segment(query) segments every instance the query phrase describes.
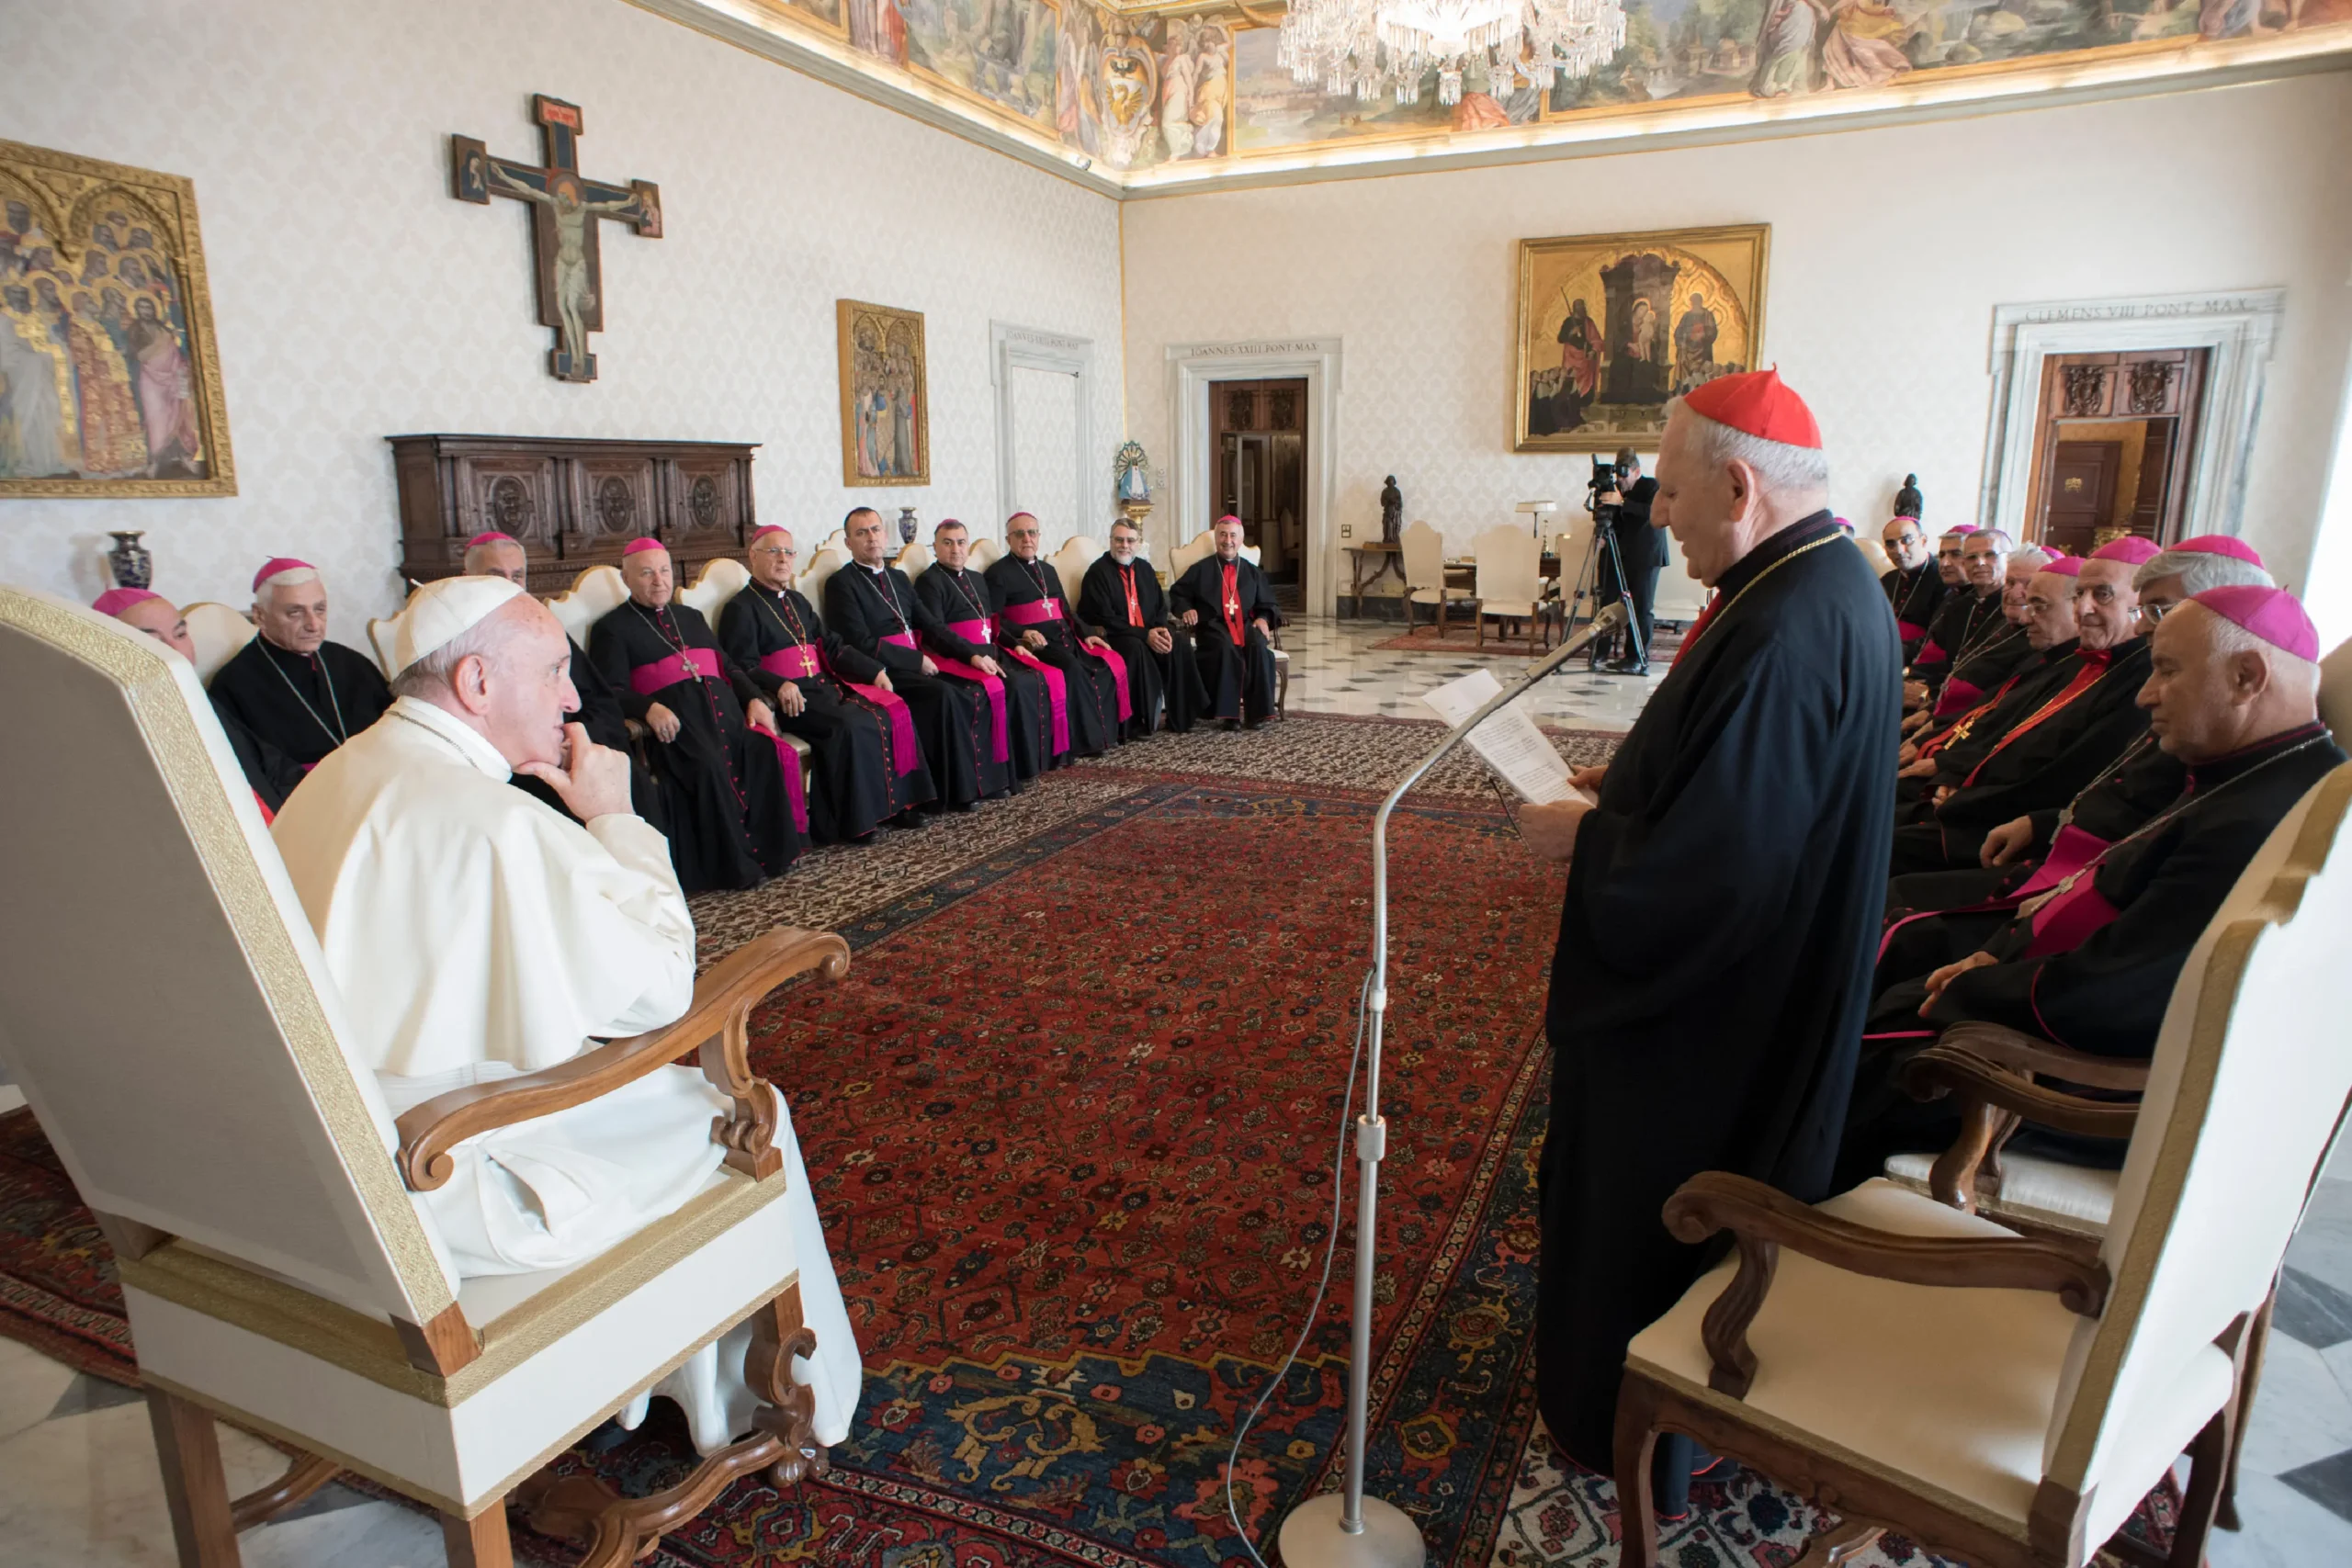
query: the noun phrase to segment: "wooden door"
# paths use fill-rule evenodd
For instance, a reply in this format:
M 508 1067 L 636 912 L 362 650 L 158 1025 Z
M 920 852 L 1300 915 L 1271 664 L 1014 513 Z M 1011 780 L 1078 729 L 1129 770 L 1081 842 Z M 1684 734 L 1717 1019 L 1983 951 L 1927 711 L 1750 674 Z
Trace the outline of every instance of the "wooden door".
M 2113 515 L 2116 483 L 2121 462 L 2122 444 L 2117 441 L 2059 441 L 2053 448 L 2050 502 L 2043 518 L 2041 542 L 2070 554 L 2084 555 L 2095 547 L 2094 537 Z
M 1215 428 L 1216 515 L 1231 514 L 1242 520 L 1245 542 L 1259 548 L 1261 567 L 1272 581 L 1304 583 L 1304 507 L 1306 383 L 1303 378 L 1215 382 L 1210 389 L 1212 423 Z

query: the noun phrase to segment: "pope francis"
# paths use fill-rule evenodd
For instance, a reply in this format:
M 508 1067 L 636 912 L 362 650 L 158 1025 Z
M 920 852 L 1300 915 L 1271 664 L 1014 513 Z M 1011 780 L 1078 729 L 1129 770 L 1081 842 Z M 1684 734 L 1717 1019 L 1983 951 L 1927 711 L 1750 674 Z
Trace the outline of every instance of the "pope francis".
M 607 1038 L 640 1033 L 676 1021 L 691 1005 L 695 932 L 662 834 L 632 813 L 628 760 L 562 720 L 580 703 L 569 674 L 570 644 L 559 620 L 518 586 L 503 579 L 460 576 L 420 588 L 397 621 L 392 708 L 328 756 L 289 797 L 272 831 L 345 1002 L 356 1051 L 375 1071 L 394 1115 L 447 1090 L 552 1066 Z M 482 1134 L 457 1146 L 455 1176 L 424 1200 L 462 1276 L 549 1271 L 584 1260 L 684 1202 L 713 1176 L 723 1156 L 709 1129 L 729 1105 L 693 1067 L 670 1066 L 581 1107 Z M 861 1365 L 786 1112 L 776 1137 L 786 1156 L 805 1320 L 820 1340 L 816 1361 L 795 1369 L 815 1387 L 818 1440 L 842 1441 L 858 1394 Z M 748 1409 L 738 1331 L 673 1386 L 705 1451 L 726 1442 Z M 514 773 L 545 782 L 578 820 L 507 784 Z

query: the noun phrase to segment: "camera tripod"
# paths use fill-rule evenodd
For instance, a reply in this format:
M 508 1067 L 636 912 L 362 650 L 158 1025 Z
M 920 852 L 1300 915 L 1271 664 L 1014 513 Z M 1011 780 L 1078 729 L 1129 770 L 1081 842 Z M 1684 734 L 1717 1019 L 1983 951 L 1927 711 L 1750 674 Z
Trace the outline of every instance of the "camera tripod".
M 1566 602 L 1571 627 L 1576 605 L 1584 597 L 1589 579 L 1595 619 L 1599 615 L 1600 570 L 1605 559 L 1627 612 L 1621 632 L 1634 652 L 1633 664 L 1645 670 L 1649 658 L 1644 631 L 1632 613 L 1630 581 L 1624 568 L 1615 534 L 1616 507 L 1603 506 L 1591 512 L 1595 525 Z M 1604 669 L 1604 646 L 1614 651 L 1615 637 L 1593 643 L 1589 667 L 1597 672 Z

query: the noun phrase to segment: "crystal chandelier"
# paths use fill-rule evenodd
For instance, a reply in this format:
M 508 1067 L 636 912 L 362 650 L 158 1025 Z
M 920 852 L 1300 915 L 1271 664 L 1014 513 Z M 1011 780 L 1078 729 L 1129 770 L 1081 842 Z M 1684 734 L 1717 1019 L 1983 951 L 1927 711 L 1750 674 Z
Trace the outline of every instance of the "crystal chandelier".
M 1459 103 L 1465 65 L 1483 60 L 1500 96 L 1513 73 L 1547 91 L 1559 74 L 1580 79 L 1611 58 L 1624 43 L 1626 21 L 1621 0 L 1293 0 L 1281 27 L 1279 56 L 1297 82 L 1368 101 L 1387 91 L 1400 105 L 1418 101 L 1430 70 L 1438 72 L 1438 99 L 1443 105 Z

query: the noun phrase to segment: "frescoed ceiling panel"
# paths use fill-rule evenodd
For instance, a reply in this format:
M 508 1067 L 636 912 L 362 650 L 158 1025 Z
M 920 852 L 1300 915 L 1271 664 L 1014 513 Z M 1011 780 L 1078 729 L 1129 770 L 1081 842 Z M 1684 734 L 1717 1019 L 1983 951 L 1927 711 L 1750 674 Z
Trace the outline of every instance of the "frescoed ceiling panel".
M 1078 0 L 634 0 L 638 4 L 1117 196 L 1133 196 L 1704 141 L 2213 85 L 2352 64 L 2352 0 L 1625 0 L 1625 43 L 1591 73 L 1541 88 L 1517 71 L 1472 62 L 1458 103 L 1441 104 L 1433 70 L 1418 100 L 1363 99 L 1297 83 L 1278 58 L 1281 5 L 1140 3 L 1121 7 Z

